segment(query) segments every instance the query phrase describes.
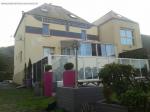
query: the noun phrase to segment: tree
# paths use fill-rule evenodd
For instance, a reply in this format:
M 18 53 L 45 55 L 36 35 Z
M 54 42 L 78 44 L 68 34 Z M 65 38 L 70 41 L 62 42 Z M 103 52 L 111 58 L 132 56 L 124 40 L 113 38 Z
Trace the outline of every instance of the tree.
M 27 79 L 33 78 L 32 77 L 32 63 L 30 58 L 29 57 L 28 68 Z

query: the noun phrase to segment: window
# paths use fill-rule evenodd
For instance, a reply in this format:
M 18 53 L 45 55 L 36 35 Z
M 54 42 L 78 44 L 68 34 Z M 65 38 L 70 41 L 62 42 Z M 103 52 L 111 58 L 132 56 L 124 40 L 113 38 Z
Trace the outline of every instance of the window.
M 47 24 L 43 24 L 42 33 L 44 35 L 50 35 L 49 29 L 49 25 Z
M 44 47 L 43 54 L 44 52 L 43 56 L 45 57 L 49 55 L 54 55 L 54 48 L 48 47 Z
M 122 29 L 120 30 L 121 44 L 124 45 L 133 45 L 133 31 L 128 29 Z
M 101 52 L 102 56 L 107 56 L 106 47 L 105 43 L 104 45 L 103 43 L 101 46 Z
M 64 48 L 61 50 L 61 54 L 64 55 L 75 55 L 75 50 L 72 48 Z
M 86 30 L 81 30 L 81 39 L 83 40 L 87 40 L 87 37 Z
M 106 44 L 106 50 L 107 56 L 115 56 L 115 50 L 114 46 L 110 44 Z
M 115 56 L 115 50 L 113 45 L 111 44 L 101 44 L 101 56 Z
M 96 44 L 92 44 L 92 56 L 96 56 L 97 55 L 96 52 Z
M 79 54 L 82 56 L 92 56 L 92 48 L 91 43 L 80 43 Z
M 99 56 L 103 55 L 101 53 L 101 45 L 99 44 L 97 44 L 97 48 L 98 56 Z

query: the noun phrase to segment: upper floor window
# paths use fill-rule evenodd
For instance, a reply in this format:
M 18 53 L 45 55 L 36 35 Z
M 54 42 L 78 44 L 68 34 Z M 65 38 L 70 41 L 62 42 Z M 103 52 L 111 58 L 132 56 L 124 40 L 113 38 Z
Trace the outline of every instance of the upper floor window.
M 128 29 L 122 29 L 120 30 L 121 44 L 124 45 L 133 45 L 133 31 Z
M 48 24 L 43 24 L 42 33 L 44 35 L 50 35 L 49 26 Z
M 81 30 L 81 39 L 83 40 L 87 40 L 87 37 L 86 30 Z

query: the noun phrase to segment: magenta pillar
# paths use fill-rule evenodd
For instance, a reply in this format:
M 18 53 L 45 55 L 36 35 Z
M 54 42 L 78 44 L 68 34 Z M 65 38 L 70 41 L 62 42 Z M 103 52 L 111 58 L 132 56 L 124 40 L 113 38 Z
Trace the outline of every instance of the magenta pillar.
M 51 72 L 44 72 L 43 80 L 44 86 L 44 96 L 52 96 L 52 92 L 53 84 L 52 86 L 53 78 L 53 73 Z
M 64 87 L 75 87 L 75 71 L 73 70 L 67 70 L 63 72 L 63 83 Z

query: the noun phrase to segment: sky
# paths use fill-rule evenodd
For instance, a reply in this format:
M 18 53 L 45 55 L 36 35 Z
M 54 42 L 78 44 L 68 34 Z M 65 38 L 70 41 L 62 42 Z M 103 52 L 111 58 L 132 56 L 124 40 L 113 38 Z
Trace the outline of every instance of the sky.
M 54 5 L 62 6 L 64 8 L 84 19 L 92 23 L 93 22 L 98 19 L 104 15 L 108 12 L 112 10 L 119 14 L 139 23 L 140 27 L 141 34 L 143 34 L 150 35 L 150 5 L 149 7 L 150 1 L 148 0 L 0 0 L 0 47 L 4 47 L 12 45 L 14 45 L 14 34 L 21 18 L 22 16 L 22 11 L 26 12 L 44 3 L 51 3 Z

